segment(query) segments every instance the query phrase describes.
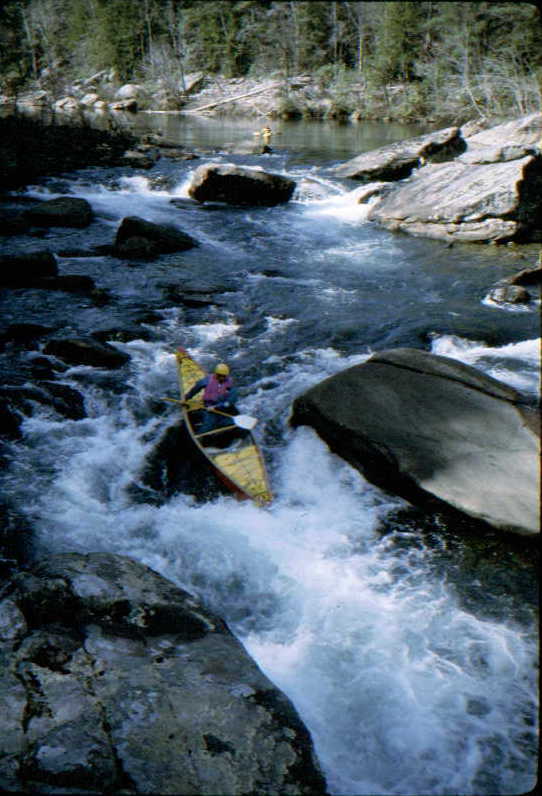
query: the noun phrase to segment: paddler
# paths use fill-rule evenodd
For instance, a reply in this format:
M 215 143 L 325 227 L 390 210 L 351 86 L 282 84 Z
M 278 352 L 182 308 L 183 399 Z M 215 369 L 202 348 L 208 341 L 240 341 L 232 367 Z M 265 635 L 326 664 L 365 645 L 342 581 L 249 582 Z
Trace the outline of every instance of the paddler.
M 237 415 L 237 410 L 235 404 L 237 400 L 237 391 L 233 384 L 228 365 L 224 363 L 218 363 L 215 368 L 213 373 L 202 378 L 185 394 L 185 400 L 181 403 L 186 407 L 189 400 L 203 390 L 203 403 L 207 410 L 215 409 L 229 415 Z M 205 433 L 221 426 L 230 424 L 228 420 L 220 414 L 211 411 L 205 411 L 201 426 L 198 430 L 199 435 Z
M 263 142 L 265 146 L 269 146 L 272 134 L 272 133 L 271 129 L 267 126 L 261 130 L 261 135 Z

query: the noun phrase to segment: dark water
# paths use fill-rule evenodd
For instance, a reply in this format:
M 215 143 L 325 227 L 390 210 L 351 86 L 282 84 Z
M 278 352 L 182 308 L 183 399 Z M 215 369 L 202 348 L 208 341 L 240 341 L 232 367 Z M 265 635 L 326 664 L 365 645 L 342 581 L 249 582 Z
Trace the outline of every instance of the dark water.
M 144 264 L 103 257 L 59 257 L 60 273 L 90 275 L 111 297 L 102 307 L 87 297 L 40 291 L 11 291 L 1 296 L 3 324 L 23 321 L 48 324 L 59 337 L 135 325 L 134 340 L 114 345 L 131 355 L 130 365 L 117 374 L 73 366 L 60 379 L 83 393 L 89 418 L 70 422 L 41 407 L 26 422 L 11 470 L 3 476 L 3 487 L 36 528 L 38 552 L 107 550 L 132 555 L 203 598 L 226 619 L 265 672 L 290 696 L 311 732 L 333 794 L 483 794 L 524 792 L 532 787 L 536 768 L 537 644 L 530 571 L 524 560 L 504 551 L 510 578 L 486 561 L 483 542 L 474 553 L 434 518 L 398 514 L 406 505 L 374 488 L 330 452 L 309 429 L 289 430 L 287 420 L 293 398 L 310 385 L 385 348 L 408 345 L 458 358 L 534 396 L 538 393 L 538 310 L 506 311 L 484 301 L 494 282 L 534 262 L 535 249 L 457 246 L 393 235 L 370 225 L 355 198 L 355 185 L 333 178 L 332 166 L 360 152 L 425 130 L 381 125 L 276 124 L 272 155 L 230 155 L 226 151 L 249 141 L 262 124 L 161 115 L 136 116 L 139 128 L 160 129 L 166 138 L 207 153 L 198 161 L 160 160 L 150 172 L 98 168 L 65 175 L 28 188 L 30 195 L 70 193 L 89 199 L 98 218 L 86 231 L 52 230 L 39 245 L 55 251 L 112 242 L 119 220 L 129 214 L 176 225 L 200 241 L 197 248 Z M 259 432 L 277 499 L 265 512 L 222 495 L 202 504 L 185 491 L 163 501 L 145 501 L 133 486 L 142 484 L 145 467 L 166 430 L 177 422 L 176 411 L 156 398 L 177 395 L 173 349 L 185 345 L 206 367 L 218 359 L 230 362 L 240 387 L 242 412 L 259 416 Z M 209 159 L 242 163 L 289 175 L 298 183 L 293 201 L 283 207 L 244 209 L 170 202 L 184 198 L 193 168 Z M 208 293 L 215 303 L 203 308 L 188 308 L 181 299 L 191 290 Z M 6 250 L 38 247 L 35 238 L 11 240 Z

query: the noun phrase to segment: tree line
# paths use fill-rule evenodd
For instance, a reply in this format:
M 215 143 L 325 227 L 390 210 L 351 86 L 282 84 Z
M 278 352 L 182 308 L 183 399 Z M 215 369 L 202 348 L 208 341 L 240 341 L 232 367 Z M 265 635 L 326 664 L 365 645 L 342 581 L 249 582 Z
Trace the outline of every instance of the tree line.
M 54 71 L 70 79 L 86 77 L 103 69 L 113 69 L 121 81 L 143 79 L 168 80 L 182 88 L 186 74 L 199 71 L 231 77 L 274 75 L 286 77 L 307 73 L 347 94 L 353 80 L 368 93 L 389 90 L 396 84 L 408 87 L 407 100 L 434 109 L 451 102 L 451 94 L 483 114 L 509 108 L 519 113 L 539 109 L 542 74 L 542 24 L 536 2 L 364 2 L 360 0 L 73 0 L 4 0 L 0 17 L 0 76 L 5 88 L 39 80 Z

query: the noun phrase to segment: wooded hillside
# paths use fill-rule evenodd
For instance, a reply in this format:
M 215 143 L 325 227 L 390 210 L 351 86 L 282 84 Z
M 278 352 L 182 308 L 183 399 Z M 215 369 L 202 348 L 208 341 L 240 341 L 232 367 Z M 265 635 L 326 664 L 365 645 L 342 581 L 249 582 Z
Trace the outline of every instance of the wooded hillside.
M 40 83 L 88 77 L 101 69 L 113 69 L 119 80 L 156 80 L 183 88 L 185 74 L 197 71 L 231 77 L 273 75 L 284 77 L 308 73 L 335 91 L 338 100 L 348 104 L 349 84 L 362 82 L 369 102 L 372 92 L 393 90 L 394 83 L 409 87 L 404 101 L 418 107 L 420 115 L 450 106 L 451 114 L 466 106 L 482 115 L 518 115 L 539 109 L 542 74 L 542 29 L 540 13 L 534 2 L 362 2 L 355 0 L 291 1 L 235 0 L 4 0 L 0 14 L 0 91 L 10 94 L 32 81 Z

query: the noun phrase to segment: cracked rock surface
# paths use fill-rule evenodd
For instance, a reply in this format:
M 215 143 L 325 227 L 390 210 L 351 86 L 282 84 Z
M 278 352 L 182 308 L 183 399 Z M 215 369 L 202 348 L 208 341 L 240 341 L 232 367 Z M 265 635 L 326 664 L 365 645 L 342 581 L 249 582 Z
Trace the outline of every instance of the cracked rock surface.
M 182 794 L 323 794 L 327 790 L 308 733 L 290 702 L 262 673 L 218 616 L 209 613 L 197 599 L 132 559 L 113 555 L 69 553 L 51 557 L 14 577 L 2 590 L 0 605 L 0 782 L 2 792 L 65 794 L 139 793 Z

